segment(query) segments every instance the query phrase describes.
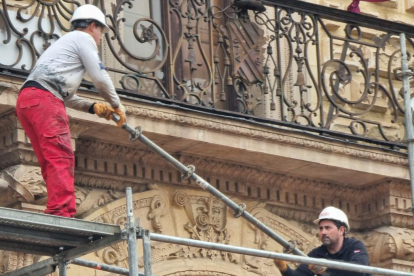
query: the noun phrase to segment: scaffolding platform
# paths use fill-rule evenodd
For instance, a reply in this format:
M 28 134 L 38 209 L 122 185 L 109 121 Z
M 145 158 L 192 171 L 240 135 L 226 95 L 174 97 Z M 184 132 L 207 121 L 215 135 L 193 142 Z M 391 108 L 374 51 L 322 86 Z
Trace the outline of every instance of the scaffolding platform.
M 16 251 L 46 256 L 53 256 L 61 252 L 84 246 L 96 241 L 115 235 L 119 237 L 121 230 L 120 226 L 81 220 L 18 210 L 6 208 L 0 208 L 0 250 Z

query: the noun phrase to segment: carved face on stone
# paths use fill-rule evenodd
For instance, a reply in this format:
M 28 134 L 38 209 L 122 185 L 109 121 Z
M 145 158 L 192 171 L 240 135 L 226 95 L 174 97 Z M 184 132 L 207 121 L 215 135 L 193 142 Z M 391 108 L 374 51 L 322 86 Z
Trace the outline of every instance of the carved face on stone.
M 339 246 L 338 252 L 340 248 L 341 248 L 344 236 L 345 229 L 342 225 L 338 230 L 338 228 L 334 223 L 332 220 L 322 220 L 319 224 L 319 236 L 323 245 L 325 245 L 328 249 L 335 249 Z
M 195 221 L 197 225 L 201 229 L 207 229 L 212 226 L 216 231 L 222 231 L 226 226 L 226 206 L 220 201 L 211 197 L 207 198 L 199 198 L 196 203 L 192 205 L 194 211 Z

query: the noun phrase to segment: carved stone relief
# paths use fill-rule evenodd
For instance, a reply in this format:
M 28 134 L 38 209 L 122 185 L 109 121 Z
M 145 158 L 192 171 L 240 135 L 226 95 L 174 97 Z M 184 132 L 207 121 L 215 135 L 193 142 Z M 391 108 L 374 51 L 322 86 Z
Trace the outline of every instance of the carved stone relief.
M 14 252 L 4 251 L 0 250 L 0 275 L 4 274 L 29 265 L 33 264 L 34 255 L 30 254 L 20 253 Z
M 22 202 L 43 205 L 47 194 L 45 184 L 39 167 L 22 165 L 16 165 L 8 168 L 0 172 L 0 179 L 3 184 L 1 187 L 2 191 L 0 198 L 1 206 L 5 207 L 17 202 Z
M 217 199 L 211 196 L 206 196 L 190 195 L 184 190 L 177 190 L 174 196 L 174 204 L 183 208 L 188 219 L 188 222 L 184 225 L 184 229 L 189 233 L 191 239 L 224 244 L 229 244 L 231 235 L 228 228 L 227 221 L 227 206 Z M 226 260 L 231 262 L 238 263 L 238 258 L 233 254 L 206 249 L 192 248 L 188 247 L 175 253 L 177 257 L 190 258 L 208 258 L 212 260 L 218 259 Z
M 377 266 L 381 266 L 391 259 L 403 260 L 409 262 L 414 266 L 414 230 L 394 227 L 381 227 L 366 235 L 359 235 L 365 244 L 369 254 L 371 263 Z
M 305 232 L 296 227 L 286 220 L 271 213 L 265 209 L 266 204 L 256 204 L 249 211 L 252 215 L 271 228 L 279 235 L 285 239 L 285 240 L 294 242 L 300 251 L 307 253 L 312 249 L 320 244 L 316 237 Z M 243 246 L 248 247 L 252 247 L 258 249 L 271 251 L 284 252 L 283 247 L 270 238 L 260 230 L 249 223 L 245 223 L 243 227 L 245 228 L 243 238 Z M 275 271 L 273 260 L 266 259 L 249 256 L 243 256 L 244 260 L 244 269 L 262 276 L 269 275 L 278 275 L 278 271 Z M 295 267 L 297 264 L 291 264 L 289 265 Z
M 140 218 L 140 224 L 144 229 L 168 235 L 199 240 L 281 252 L 282 248 L 274 241 L 269 239 L 254 227 L 242 219 L 234 218 L 229 209 L 220 201 L 204 191 L 189 189 L 175 189 L 170 186 L 150 184 L 150 191 L 133 194 L 134 217 Z M 228 275 L 231 270 L 233 275 L 280 275 L 272 260 L 256 258 L 185 246 L 152 242 L 151 247 L 153 274 L 166 275 L 187 275 L 188 267 L 193 267 L 191 275 L 203 275 L 208 272 L 217 275 Z M 261 205 L 251 201 L 249 211 L 254 215 L 288 240 L 293 239 L 297 240 L 298 246 L 301 250 L 307 251 L 316 245 L 316 238 L 294 227 L 287 221 L 270 213 Z M 119 198 L 97 208 L 84 219 L 100 222 L 117 224 L 123 227 L 126 221 L 126 209 L 125 198 Z M 94 253 L 89 254 L 87 258 L 95 261 L 123 267 L 128 267 L 127 250 L 127 243 L 120 243 Z M 95 202 L 101 192 L 85 190 L 83 196 L 83 201 L 78 206 L 82 206 L 88 197 L 94 198 Z M 94 275 L 95 271 L 84 270 L 81 275 Z M 143 264 L 141 249 L 139 249 L 139 266 Z M 80 269 L 75 266 L 71 266 L 72 270 Z M 138 239 L 138 249 L 142 244 Z M 99 272 L 95 275 L 107 275 Z
M 100 189 L 94 189 L 78 187 L 75 186 L 75 192 L 77 208 L 77 218 L 82 218 L 93 212 L 112 201 L 120 198 L 125 196 L 125 193 L 117 191 L 112 190 Z
M 373 229 L 390 224 L 401 227 L 410 227 L 413 223 L 412 217 L 408 209 L 410 202 L 410 190 L 408 181 L 387 180 L 362 187 L 356 187 L 290 175 L 259 169 L 255 167 L 197 156 L 181 154 L 177 158 L 184 164 L 193 164 L 197 168 L 197 172 L 224 193 L 266 200 L 269 204 L 266 208 L 271 212 L 281 217 L 307 223 L 311 223 L 324 206 L 333 205 L 344 209 L 350 216 L 354 229 Z M 172 169 L 167 163 L 154 153 L 145 149 L 82 139 L 77 139 L 78 153 L 77 172 L 75 176 L 75 182 L 77 186 L 87 189 L 96 188 L 123 191 L 126 186 L 139 187 L 141 191 L 145 191 L 148 184 L 154 181 L 162 183 L 186 186 L 191 183 L 181 179 L 178 172 Z M 389 216 L 390 210 L 396 211 Z M 293 207 L 298 211 L 292 213 Z

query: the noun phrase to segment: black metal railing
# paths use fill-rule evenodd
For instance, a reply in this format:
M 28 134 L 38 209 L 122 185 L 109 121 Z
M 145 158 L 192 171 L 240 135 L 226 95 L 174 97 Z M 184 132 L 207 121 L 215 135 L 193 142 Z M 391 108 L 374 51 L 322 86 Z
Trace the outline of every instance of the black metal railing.
M 106 15 L 111 31 L 106 35 L 101 51 L 102 57 L 120 93 L 139 98 L 154 99 L 216 114 L 247 118 L 260 122 L 274 124 L 389 146 L 403 147 L 404 131 L 403 124 L 404 110 L 400 91 L 402 86 L 399 33 L 407 34 L 409 57 L 413 56 L 414 34 L 412 26 L 397 23 L 294 0 L 272 0 L 260 2 L 253 0 L 180 0 L 103 1 L 35 0 L 28 4 L 17 6 L 4 0 L 0 12 L 0 26 L 3 42 L 0 46 L 2 75 L 11 72 L 23 76 L 32 69 L 39 55 L 54 41 L 69 30 L 69 20 L 75 7 L 85 3 L 97 4 Z

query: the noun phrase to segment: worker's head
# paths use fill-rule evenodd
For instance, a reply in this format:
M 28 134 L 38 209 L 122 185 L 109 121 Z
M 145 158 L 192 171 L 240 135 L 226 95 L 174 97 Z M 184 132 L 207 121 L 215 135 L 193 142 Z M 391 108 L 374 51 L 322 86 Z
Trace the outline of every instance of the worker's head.
M 72 28 L 86 32 L 91 35 L 97 44 L 98 46 L 101 42 L 102 34 L 103 34 L 109 31 L 109 27 L 107 25 L 105 21 L 105 16 L 100 9 L 95 6 L 90 4 L 85 4 L 87 5 L 83 5 L 76 9 L 70 21 Z
M 341 210 L 337 208 L 333 207 L 326 207 L 320 214 L 317 220 L 313 221 L 319 226 L 319 235 L 322 242 L 325 246 L 329 246 L 337 243 L 345 237 L 345 233 L 350 230 L 348 219 L 345 213 Z

